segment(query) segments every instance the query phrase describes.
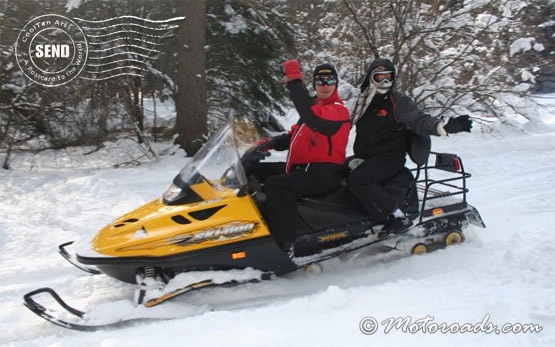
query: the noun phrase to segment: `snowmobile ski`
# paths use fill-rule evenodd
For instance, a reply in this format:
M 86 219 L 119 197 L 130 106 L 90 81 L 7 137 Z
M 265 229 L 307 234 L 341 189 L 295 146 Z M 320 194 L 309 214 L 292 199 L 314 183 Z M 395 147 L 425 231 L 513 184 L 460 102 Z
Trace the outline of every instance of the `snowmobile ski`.
M 140 316 L 134 315 L 130 317 L 118 318 L 117 320 L 109 321 L 103 320 L 103 323 L 97 324 L 87 319 L 87 313 L 71 306 L 64 301 L 56 291 L 48 287 L 43 287 L 28 293 L 24 295 L 24 305 L 34 313 L 40 317 L 56 325 L 69 329 L 83 331 L 93 331 L 113 328 L 117 328 L 129 325 L 133 323 L 157 320 L 169 320 L 183 317 L 172 317 Z M 253 271 L 233 279 L 208 279 L 181 285 L 172 285 L 170 289 L 162 290 L 152 290 L 145 294 L 145 291 L 139 289 L 140 295 L 139 303 L 147 308 L 151 308 L 183 294 L 208 287 L 229 287 L 242 284 L 258 282 L 264 279 L 270 278 L 271 274 L 261 272 L 253 270 Z M 36 301 L 34 296 L 47 294 L 57 303 L 58 307 L 54 308 L 50 308 Z M 232 274 L 236 274 L 238 270 L 230 270 Z
M 56 325 L 69 329 L 81 331 L 93 331 L 120 327 L 141 321 L 154 320 L 157 318 L 134 318 L 121 320 L 100 324 L 87 324 L 85 317 L 86 313 L 70 306 L 51 288 L 43 287 L 28 293 L 24 297 L 24 305 L 34 313 L 40 317 Z M 59 305 L 59 309 L 54 309 L 48 308 L 34 300 L 33 296 L 44 293 L 49 294 Z
M 59 252 L 61 256 L 65 259 L 71 264 L 81 270 L 94 275 L 101 274 L 102 272 L 95 266 L 91 266 L 83 264 L 78 261 L 77 261 L 76 257 L 66 250 L 66 248 L 74 243 L 74 241 L 70 241 L 59 245 Z

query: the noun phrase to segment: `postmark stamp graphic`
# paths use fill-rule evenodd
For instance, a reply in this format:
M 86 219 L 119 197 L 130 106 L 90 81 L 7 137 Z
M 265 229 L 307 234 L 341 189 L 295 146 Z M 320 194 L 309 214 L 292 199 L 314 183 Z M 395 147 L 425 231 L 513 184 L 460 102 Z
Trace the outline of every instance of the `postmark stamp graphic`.
M 88 45 L 86 36 L 82 30 L 72 19 L 56 14 L 46 14 L 33 19 L 25 25 L 18 36 L 15 47 L 17 63 L 26 77 L 39 84 L 48 87 L 53 87 L 65 84 L 76 78 L 85 66 L 88 55 Z

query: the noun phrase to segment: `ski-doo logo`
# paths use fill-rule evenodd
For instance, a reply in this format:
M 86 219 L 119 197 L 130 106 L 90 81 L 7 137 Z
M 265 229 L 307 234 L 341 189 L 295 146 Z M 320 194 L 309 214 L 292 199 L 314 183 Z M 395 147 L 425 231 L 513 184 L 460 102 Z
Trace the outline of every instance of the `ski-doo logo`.
M 48 14 L 35 18 L 25 25 L 18 36 L 15 47 L 17 63 L 25 75 L 34 82 L 47 87 L 52 87 L 65 84 L 76 78 L 83 69 L 87 60 L 88 52 L 87 39 L 81 28 L 72 20 L 64 16 L 53 14 Z
M 257 222 L 235 222 L 202 230 L 194 235 L 189 233 L 176 235 L 169 238 L 156 240 L 140 244 L 117 249 L 118 252 L 132 251 L 150 249 L 154 249 L 171 245 L 187 246 L 208 241 L 225 241 L 246 236 L 250 234 L 257 228 Z M 136 236 L 141 238 L 148 236 L 148 232 L 143 228 L 136 232 Z
M 193 235 L 189 240 L 179 242 L 180 245 L 199 243 L 207 241 L 213 241 L 222 239 L 227 240 L 238 237 L 243 236 L 252 232 L 256 226 L 256 223 L 238 224 L 240 223 L 234 223 L 226 225 L 209 229 Z

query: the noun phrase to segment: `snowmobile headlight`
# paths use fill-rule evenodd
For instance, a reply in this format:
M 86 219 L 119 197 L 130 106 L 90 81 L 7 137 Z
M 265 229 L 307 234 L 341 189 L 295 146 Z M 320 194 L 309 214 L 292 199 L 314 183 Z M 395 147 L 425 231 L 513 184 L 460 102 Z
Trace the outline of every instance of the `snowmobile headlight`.
M 171 202 L 177 199 L 180 195 L 182 191 L 182 189 L 173 183 L 172 183 L 163 194 L 163 197 L 165 201 Z

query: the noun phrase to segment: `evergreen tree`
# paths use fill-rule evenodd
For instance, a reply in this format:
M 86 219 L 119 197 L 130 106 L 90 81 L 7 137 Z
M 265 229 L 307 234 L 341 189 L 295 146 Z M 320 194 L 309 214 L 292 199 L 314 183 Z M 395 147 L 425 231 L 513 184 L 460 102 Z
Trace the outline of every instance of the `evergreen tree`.
M 293 46 L 291 28 L 284 18 L 263 3 L 255 1 L 229 0 L 225 1 L 212 0 L 208 2 L 207 73 L 209 84 L 209 99 L 211 120 L 217 125 L 219 120 L 226 119 L 231 115 L 238 115 L 250 119 L 256 123 L 278 130 L 280 125 L 273 121 L 273 116 L 283 114 L 283 105 L 286 95 L 282 80 L 280 65 L 284 61 L 285 52 Z M 267 4 L 274 4 L 268 0 Z

